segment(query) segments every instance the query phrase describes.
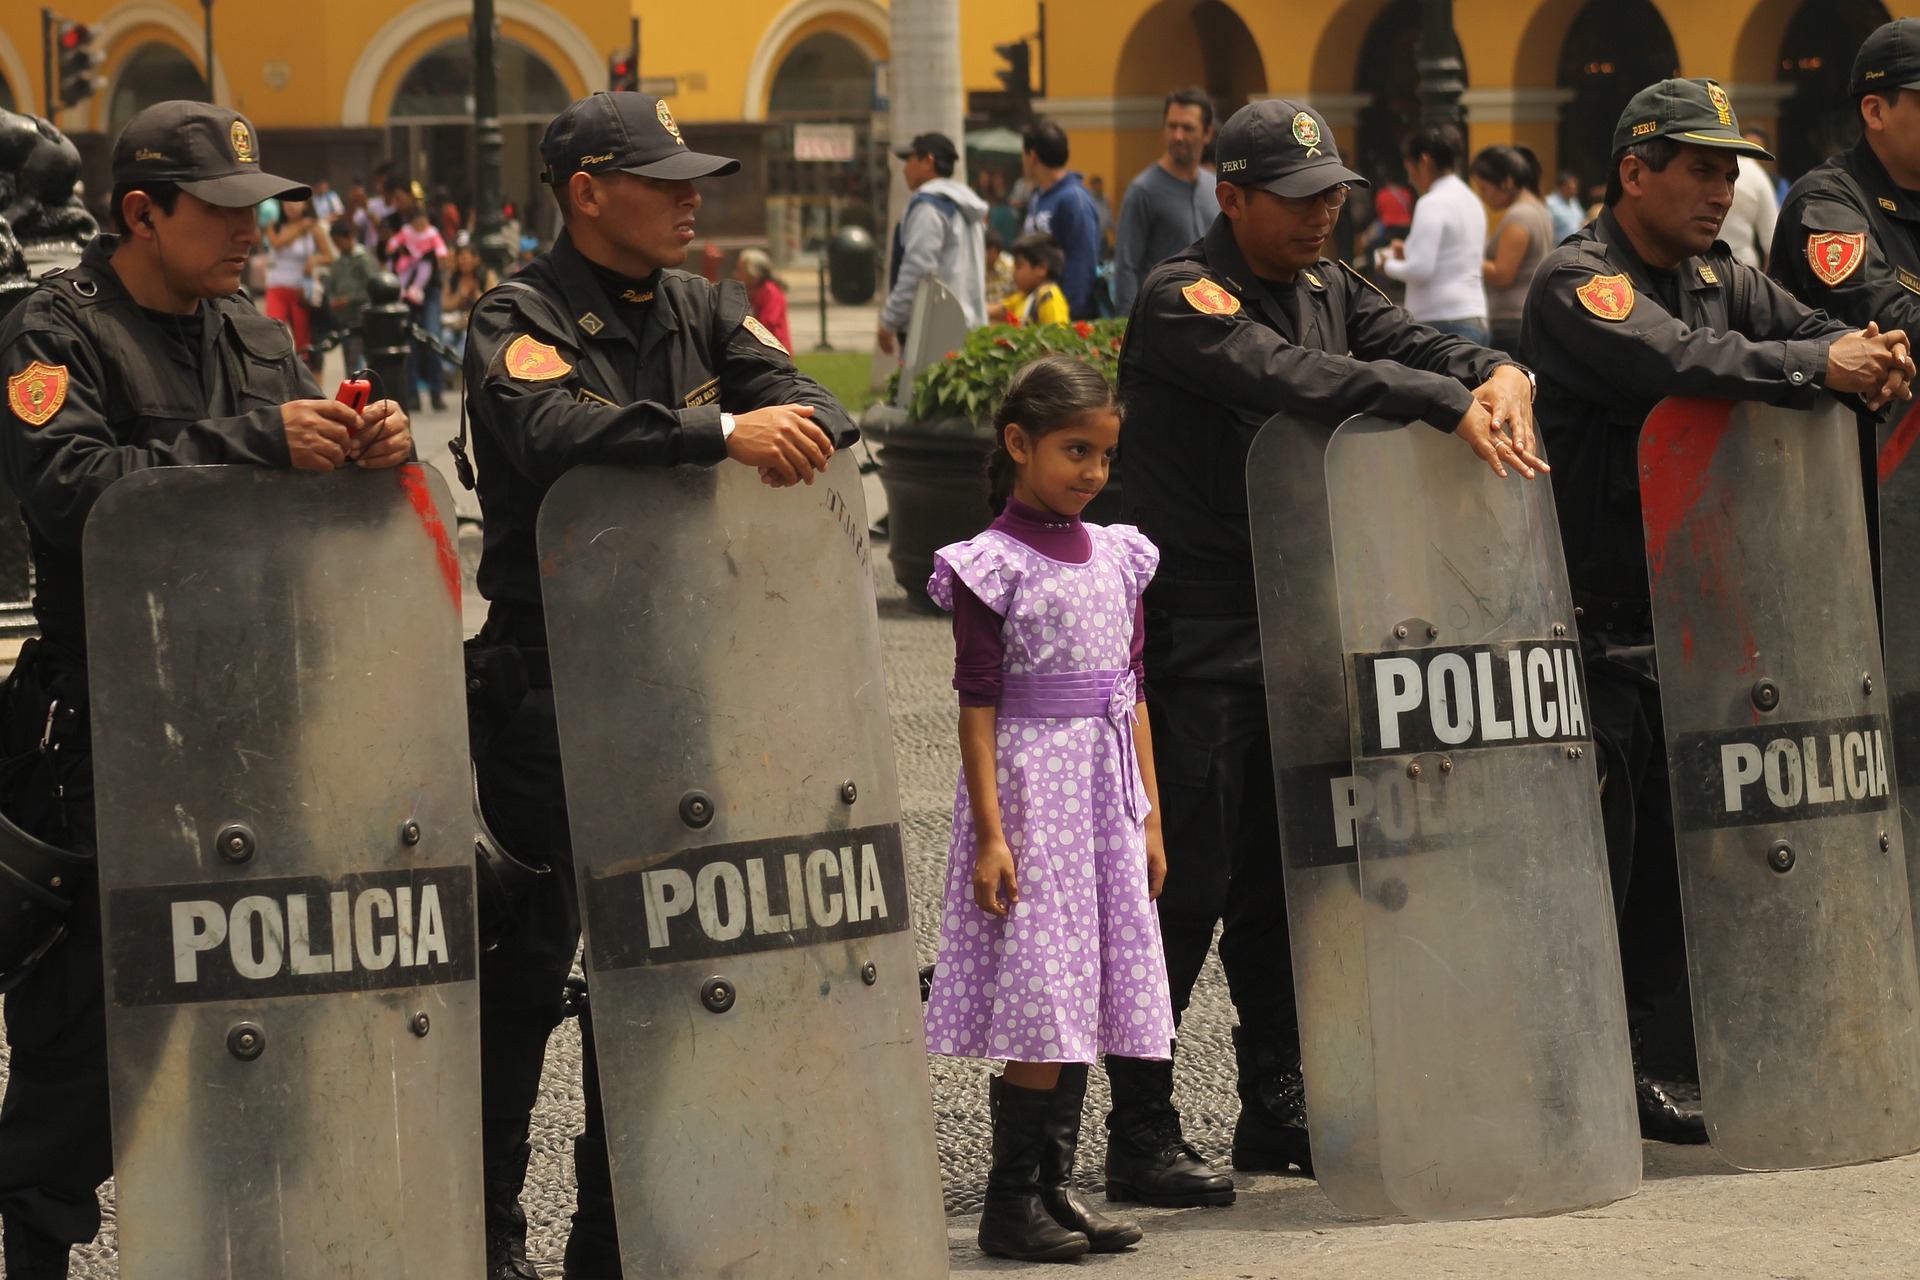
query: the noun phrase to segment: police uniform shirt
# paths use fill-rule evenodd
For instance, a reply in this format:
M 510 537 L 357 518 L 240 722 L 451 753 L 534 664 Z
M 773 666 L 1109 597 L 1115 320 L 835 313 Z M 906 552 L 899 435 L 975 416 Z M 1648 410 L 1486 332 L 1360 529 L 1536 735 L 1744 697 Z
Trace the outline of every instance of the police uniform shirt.
M 136 470 L 169 465 L 249 464 L 285 468 L 291 465 L 281 405 L 322 394 L 281 323 L 260 314 L 243 294 L 201 301 L 195 317 L 163 317 L 136 304 L 109 263 L 119 237 L 104 234 L 93 239 L 76 267 L 45 277 L 0 327 L 0 375 L 7 387 L 8 411 L 0 439 L 0 467 L 26 518 L 36 571 L 35 610 L 44 635 L 79 653 L 85 646 L 80 552 L 82 531 L 94 502 L 113 481 Z
M 709 465 L 727 458 L 720 416 L 788 403 L 814 405 L 814 422 L 839 445 L 857 434 L 844 409 L 818 383 L 798 372 L 785 348 L 750 315 L 745 288 L 732 279 L 716 285 L 682 270 L 661 270 L 654 279 L 652 300 L 622 300 L 639 314 L 639 332 L 632 332 L 590 265 L 563 231 L 551 250 L 482 298 L 471 315 L 465 364 L 484 528 L 484 551 L 476 580 L 483 597 L 538 619 L 541 605 L 535 534 L 539 505 L 547 489 L 573 466 L 588 464 Z M 544 644 L 543 630 L 537 627 L 514 636 L 520 644 Z
M 1642 261 L 1611 211 L 1607 210 L 1544 258 L 1530 288 L 1522 328 L 1521 355 L 1537 377 L 1536 419 L 1546 448 L 1572 588 L 1588 610 L 1642 614 L 1648 596 L 1638 478 L 1638 439 L 1645 418 L 1661 400 L 1673 396 L 1711 397 L 1805 408 L 1820 401 L 1830 346 L 1851 327 L 1803 304 L 1757 270 L 1738 263 L 1723 242 L 1663 273 Z
M 1864 139 L 1804 175 L 1790 189 L 1776 226 L 1769 271 L 1798 298 L 1858 328 L 1876 320 L 1882 328 L 1920 333 L 1920 198 L 1897 187 Z
M 1161 575 L 1174 578 L 1251 579 L 1251 551 L 1247 520 L 1246 457 L 1256 432 L 1275 413 L 1287 412 L 1332 428 L 1354 414 L 1373 414 L 1452 430 L 1472 405 L 1472 390 L 1510 357 L 1415 322 L 1351 269 L 1325 259 L 1299 272 L 1292 284 L 1257 279 L 1234 241 L 1231 221 L 1222 214 L 1202 240 L 1153 269 L 1136 300 L 1120 359 L 1119 387 L 1126 406 L 1124 499 L 1129 515 L 1163 551 Z

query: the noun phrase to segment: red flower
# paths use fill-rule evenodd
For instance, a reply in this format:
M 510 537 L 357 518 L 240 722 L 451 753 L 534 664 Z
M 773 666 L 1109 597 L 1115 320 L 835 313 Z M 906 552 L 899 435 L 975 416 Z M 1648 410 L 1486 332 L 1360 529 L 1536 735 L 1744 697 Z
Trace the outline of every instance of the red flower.
M 1093 331 L 1091 323 L 1084 321 L 1075 322 L 1073 327 L 1078 335 L 1083 339 L 1091 337 Z
M 1019 328 L 1023 324 L 1019 316 L 1009 316 L 1007 322 L 1010 327 Z
M 1014 345 L 1010 340 L 1004 337 L 998 337 L 994 339 L 995 345 L 1008 349 L 1013 349 Z
M 1110 344 L 1113 350 L 1120 350 L 1123 344 L 1121 338 L 1116 336 L 1116 337 L 1112 339 Z
M 959 353 L 957 351 L 949 350 L 944 357 L 947 360 L 952 360 L 956 359 Z

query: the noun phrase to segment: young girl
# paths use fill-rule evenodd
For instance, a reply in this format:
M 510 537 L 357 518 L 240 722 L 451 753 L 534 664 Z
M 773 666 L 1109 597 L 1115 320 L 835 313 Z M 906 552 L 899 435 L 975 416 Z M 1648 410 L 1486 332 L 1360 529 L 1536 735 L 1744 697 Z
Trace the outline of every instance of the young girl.
M 1025 1260 L 1066 1260 L 1091 1250 L 1116 1251 L 1139 1241 L 1139 1226 L 1094 1213 L 1072 1181 L 1088 1066 L 1102 1052 L 1166 1061 L 1175 1032 L 1154 899 L 1165 875 L 1148 723 L 1140 699 L 1141 597 L 1158 561 L 1158 551 L 1133 527 L 1083 525 L 1079 513 L 1105 485 L 1120 429 L 1119 407 L 1100 373 L 1068 357 L 1048 356 L 1017 372 L 995 417 L 999 441 L 987 467 L 996 519 L 986 532 L 938 551 L 928 593 L 954 614 L 963 770 L 957 792 L 939 952 L 926 1019 L 929 1051 L 950 1056 L 1006 1059 L 1005 1074 L 991 1083 L 992 1164 L 978 1239 L 983 1252 Z

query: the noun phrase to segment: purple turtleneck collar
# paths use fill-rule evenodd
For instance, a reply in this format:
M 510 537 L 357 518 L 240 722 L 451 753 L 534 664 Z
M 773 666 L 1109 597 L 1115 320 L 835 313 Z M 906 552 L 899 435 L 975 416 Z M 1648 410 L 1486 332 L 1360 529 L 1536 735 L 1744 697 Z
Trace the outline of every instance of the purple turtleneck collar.
M 1035 508 L 1010 497 L 1002 514 L 993 521 L 990 527 L 1018 540 L 1043 556 L 1063 563 L 1084 564 L 1092 557 L 1092 539 L 1079 515 L 1065 516 Z

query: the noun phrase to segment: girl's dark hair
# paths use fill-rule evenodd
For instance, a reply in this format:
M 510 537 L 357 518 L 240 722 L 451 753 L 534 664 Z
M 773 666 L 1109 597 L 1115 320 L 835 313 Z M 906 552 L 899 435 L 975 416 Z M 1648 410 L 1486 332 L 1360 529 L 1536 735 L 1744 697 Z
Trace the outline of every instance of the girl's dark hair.
M 1102 374 L 1079 359 L 1057 354 L 1040 357 L 1016 371 L 993 416 L 995 443 L 985 462 L 989 508 L 996 517 L 1003 512 L 1013 491 L 1017 467 L 1005 443 L 1007 426 L 1018 423 L 1031 441 L 1076 424 L 1091 414 L 1109 412 L 1121 417 L 1123 409 L 1113 389 Z
M 1495 145 L 1484 148 L 1474 156 L 1470 169 L 1470 174 L 1497 187 L 1512 182 L 1516 191 L 1530 191 L 1538 195 L 1538 166 L 1529 153 L 1515 146 Z

